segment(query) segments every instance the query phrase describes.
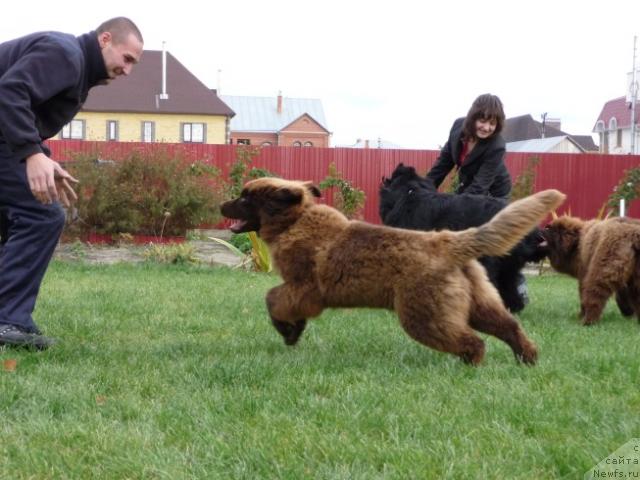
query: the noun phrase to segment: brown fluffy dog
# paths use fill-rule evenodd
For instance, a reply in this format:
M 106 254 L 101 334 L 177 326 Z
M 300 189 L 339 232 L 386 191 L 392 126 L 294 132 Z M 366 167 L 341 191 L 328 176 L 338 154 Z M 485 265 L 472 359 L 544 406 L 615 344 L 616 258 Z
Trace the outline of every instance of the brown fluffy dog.
M 626 218 L 584 221 L 575 217 L 563 216 L 553 220 L 545 229 L 543 234 L 548 244 L 549 256 L 552 267 L 558 271 L 578 278 L 581 307 L 580 315 L 585 326 L 598 322 L 607 301 L 612 294 L 616 294 L 616 301 L 623 315 L 628 316 L 635 314 L 640 320 L 640 221 Z
M 537 354 L 536 348 L 504 306 L 496 290 L 488 280 L 485 271 L 475 259 L 483 255 L 504 255 L 541 220 L 564 200 L 564 195 L 554 190 L 545 191 L 510 205 L 484 226 L 457 232 L 427 232 L 398 229 L 349 220 L 336 209 L 315 203 L 314 196 L 320 196 L 318 189 L 310 183 L 270 178 L 262 178 L 247 182 L 240 197 L 221 205 L 223 216 L 241 221 L 231 227 L 234 232 L 256 231 L 267 244 L 284 283 L 270 290 L 266 299 L 272 323 L 288 345 L 296 344 L 306 325 L 306 319 L 318 316 L 327 307 L 375 307 L 395 310 L 405 331 L 413 338 L 424 345 L 460 356 L 465 362 L 476 364 L 483 360 L 484 343 L 473 329 L 496 336 L 508 344 L 518 359 L 534 364 Z

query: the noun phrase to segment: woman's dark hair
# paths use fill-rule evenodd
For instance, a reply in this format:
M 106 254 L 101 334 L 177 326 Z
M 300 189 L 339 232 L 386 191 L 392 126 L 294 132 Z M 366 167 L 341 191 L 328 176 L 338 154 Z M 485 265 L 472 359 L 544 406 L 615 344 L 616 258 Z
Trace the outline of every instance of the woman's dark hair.
M 502 131 L 505 120 L 505 116 L 501 100 L 497 96 L 490 94 L 483 94 L 476 98 L 471 107 L 467 115 L 463 124 L 463 136 L 466 140 L 473 139 L 477 139 L 475 124 L 478 119 L 490 120 L 495 120 L 496 124 L 496 128 L 491 137 L 497 136 Z

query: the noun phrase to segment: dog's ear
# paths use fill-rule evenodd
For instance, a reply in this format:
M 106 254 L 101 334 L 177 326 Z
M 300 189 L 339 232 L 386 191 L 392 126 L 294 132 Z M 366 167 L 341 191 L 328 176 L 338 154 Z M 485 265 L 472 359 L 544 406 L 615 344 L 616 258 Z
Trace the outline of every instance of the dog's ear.
M 311 182 L 305 182 L 305 187 L 310 191 L 313 196 L 319 198 L 321 197 L 321 193 L 318 187 Z
M 287 188 L 279 188 L 274 190 L 268 195 L 268 199 L 264 206 L 265 211 L 270 215 L 274 215 L 282 212 L 292 206 L 301 203 L 303 196 L 302 190 L 294 190 Z
M 294 190 L 287 188 L 279 188 L 274 191 L 270 198 L 274 200 L 279 203 L 290 205 L 296 204 L 301 202 L 302 198 L 302 192 Z

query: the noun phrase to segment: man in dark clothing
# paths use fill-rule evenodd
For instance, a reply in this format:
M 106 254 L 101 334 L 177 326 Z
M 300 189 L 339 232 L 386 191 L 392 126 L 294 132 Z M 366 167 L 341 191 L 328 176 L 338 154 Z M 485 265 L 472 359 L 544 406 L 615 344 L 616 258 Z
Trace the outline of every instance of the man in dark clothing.
M 38 32 L 0 44 L 0 234 L 2 238 L 0 245 L 0 345 L 22 346 L 43 349 L 53 344 L 53 340 L 42 335 L 33 320 L 32 315 L 40 285 L 64 226 L 65 216 L 59 200 L 66 204 L 76 198 L 70 183 L 77 181 L 50 157 L 50 151 L 42 142 L 55 135 L 79 113 L 91 87 L 108 83 L 119 76 L 129 74 L 142 55 L 143 39 L 137 27 L 128 18 L 118 17 L 102 23 L 97 30 L 77 37 L 60 32 Z

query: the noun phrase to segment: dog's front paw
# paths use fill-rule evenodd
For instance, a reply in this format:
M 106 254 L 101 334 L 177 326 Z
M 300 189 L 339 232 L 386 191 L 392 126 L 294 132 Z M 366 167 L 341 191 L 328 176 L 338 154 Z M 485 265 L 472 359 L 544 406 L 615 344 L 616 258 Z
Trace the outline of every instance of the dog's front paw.
M 518 360 L 527 365 L 535 365 L 537 361 L 538 354 L 537 347 L 533 343 L 529 342 L 523 346 L 522 353 L 518 356 Z

